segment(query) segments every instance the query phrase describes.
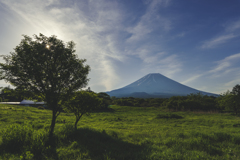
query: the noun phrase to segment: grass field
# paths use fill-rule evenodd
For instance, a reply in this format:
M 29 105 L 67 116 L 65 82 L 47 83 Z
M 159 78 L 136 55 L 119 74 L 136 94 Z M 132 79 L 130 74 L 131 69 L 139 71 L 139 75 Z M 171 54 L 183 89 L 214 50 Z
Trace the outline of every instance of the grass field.
M 48 147 L 44 139 L 47 134 L 47 130 L 50 126 L 51 116 L 51 110 L 43 110 L 31 107 L 4 105 L 0 105 L 0 159 L 73 159 L 112 160 L 131 160 L 174 159 L 217 159 L 240 159 L 240 118 L 228 113 L 179 112 L 169 112 L 159 108 L 153 108 L 118 106 L 110 106 L 109 111 L 92 113 L 90 116 L 83 116 L 79 122 L 77 131 L 74 130 L 72 126 L 75 120 L 74 114 L 68 113 L 61 113 L 57 119 L 55 130 L 55 147 Z M 31 142 L 24 142 L 18 150 L 16 142 L 4 141 L 8 134 L 12 134 L 11 130 L 16 130 L 22 133 L 21 129 L 32 134 Z M 19 124 L 19 128 L 15 127 Z M 10 125 L 17 124 L 14 126 Z

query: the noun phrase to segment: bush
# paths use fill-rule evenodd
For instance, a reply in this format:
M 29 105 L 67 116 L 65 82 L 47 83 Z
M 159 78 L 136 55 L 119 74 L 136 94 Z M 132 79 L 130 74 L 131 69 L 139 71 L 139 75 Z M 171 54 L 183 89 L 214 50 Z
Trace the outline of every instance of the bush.
M 34 157 L 38 157 L 43 155 L 41 154 L 48 148 L 47 143 L 48 145 L 48 132 L 46 131 L 41 131 L 43 132 L 38 132 L 33 135 L 33 139 L 30 149 L 32 154 L 33 152 L 34 156 Z
M 159 119 L 166 118 L 169 119 L 167 118 L 172 119 L 182 119 L 183 117 L 179 115 L 170 113 L 167 113 L 163 114 L 158 114 L 156 118 Z
M 33 134 L 33 129 L 28 125 L 22 125 L 14 124 L 16 125 L 11 125 L 8 127 L 3 131 L 2 140 L 2 146 L 6 152 L 16 153 L 21 152 L 28 148 L 30 146 L 32 141 L 33 141 L 33 137 L 32 132 Z
M 14 153 L 21 154 L 22 159 L 31 159 L 31 157 L 36 158 L 41 158 L 42 157 L 44 152 L 46 152 L 49 148 L 48 143 L 49 145 L 48 132 L 46 131 L 37 131 L 33 132 L 33 130 L 32 126 L 28 125 L 21 125 L 17 124 L 19 125 L 12 125 L 8 127 L 3 131 L 1 148 L 7 153 Z
M 36 108 L 44 110 L 45 108 L 43 106 L 39 106 Z
M 74 136 L 78 136 L 74 134 L 76 134 L 76 131 L 73 125 L 64 125 L 63 127 L 59 129 L 57 135 L 59 135 L 59 138 L 63 140 L 71 141 Z

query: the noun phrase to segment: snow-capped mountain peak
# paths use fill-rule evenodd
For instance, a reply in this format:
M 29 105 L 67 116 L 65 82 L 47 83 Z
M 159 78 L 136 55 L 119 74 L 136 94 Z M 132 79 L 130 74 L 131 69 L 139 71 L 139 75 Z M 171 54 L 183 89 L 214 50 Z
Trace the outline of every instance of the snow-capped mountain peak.
M 215 95 L 210 93 L 200 91 L 181 84 L 162 75 L 158 73 L 151 73 L 130 84 L 122 88 L 107 92 L 110 96 L 123 97 L 128 97 L 135 93 L 145 93 L 153 97 L 165 97 L 181 95 L 185 95 L 193 93 L 197 93 L 199 92 L 205 95 Z

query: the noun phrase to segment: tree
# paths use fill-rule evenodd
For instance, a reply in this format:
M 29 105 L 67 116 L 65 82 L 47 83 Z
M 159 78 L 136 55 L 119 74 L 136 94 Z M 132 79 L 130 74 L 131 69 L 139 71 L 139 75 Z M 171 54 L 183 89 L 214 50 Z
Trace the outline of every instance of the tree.
M 4 87 L 1 91 L 1 94 L 0 95 L 2 99 L 5 103 L 5 101 L 13 102 L 17 102 L 21 101 L 25 99 L 32 99 L 37 100 L 39 99 L 38 96 L 37 96 L 33 93 L 26 90 L 24 88 L 18 87 L 14 89 L 11 89 L 9 85 L 8 87 Z
M 240 85 L 238 84 L 234 86 L 231 93 L 235 95 L 240 96 Z
M 101 92 L 96 95 L 103 100 L 102 101 L 100 108 L 101 106 L 101 109 L 107 109 L 108 107 L 111 103 L 111 97 L 107 94 L 103 92 Z
M 240 106 L 240 94 L 235 94 L 238 92 L 235 92 L 237 87 L 240 85 L 236 85 L 233 89 L 232 92 L 228 91 L 224 93 L 224 94 L 217 98 L 217 101 L 220 107 L 232 110 L 234 111 L 237 116 L 239 114 Z
M 12 96 L 13 91 L 14 90 L 9 87 L 11 86 L 6 87 L 2 88 L 0 96 L 1 96 L 1 100 L 4 102 L 15 102 L 19 101 L 17 98 Z
M 0 63 L 0 67 L 1 79 L 5 79 L 8 83 L 9 82 L 14 86 L 24 88 L 24 89 L 33 93 L 39 97 L 46 102 L 48 107 L 52 109 L 52 119 L 49 134 L 50 139 L 53 135 L 56 118 L 60 113 L 63 102 L 68 99 L 71 94 L 77 90 L 81 88 L 86 87 L 88 81 L 87 76 L 91 68 L 87 65 L 84 65 L 85 59 L 78 59 L 76 54 L 74 54 L 75 50 L 75 43 L 72 41 L 65 43 L 54 36 L 47 37 L 40 33 L 39 36 L 35 35 L 32 38 L 28 36 L 24 35 L 19 45 L 15 47 L 15 52 L 11 52 L 10 55 L 2 56 L 6 63 Z
M 236 114 L 240 113 L 238 112 L 240 109 L 240 85 L 238 84 L 234 86 L 231 93 L 234 95 L 235 106 L 235 110 Z
M 77 124 L 82 116 L 85 114 L 88 115 L 94 110 L 98 108 L 101 104 L 101 99 L 99 98 L 98 97 L 96 93 L 92 92 L 83 91 L 79 91 L 74 94 L 74 95 L 70 100 L 65 103 L 65 109 L 70 112 L 73 112 L 76 117 L 75 125 L 74 125 L 76 130 L 77 128 Z

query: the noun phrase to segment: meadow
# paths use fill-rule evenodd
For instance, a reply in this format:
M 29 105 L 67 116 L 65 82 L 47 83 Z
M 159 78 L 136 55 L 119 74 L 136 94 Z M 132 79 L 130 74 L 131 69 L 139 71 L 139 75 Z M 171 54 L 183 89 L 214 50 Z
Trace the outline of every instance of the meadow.
M 78 124 L 78 129 L 74 130 L 73 125 L 76 117 L 71 113 L 61 113 L 57 118 L 54 136 L 54 146 L 49 147 L 47 140 L 47 135 L 51 120 L 51 111 L 49 110 L 30 107 L 11 105 L 6 105 L 0 104 L 0 159 L 68 159 L 101 160 L 148 160 L 171 159 L 182 160 L 189 159 L 240 159 L 240 118 L 230 113 L 204 112 L 172 112 L 160 107 L 134 107 L 111 105 L 108 110 L 91 113 L 91 116 L 83 116 Z

